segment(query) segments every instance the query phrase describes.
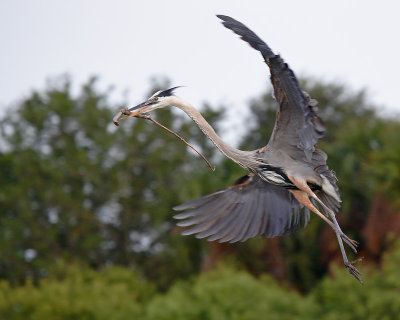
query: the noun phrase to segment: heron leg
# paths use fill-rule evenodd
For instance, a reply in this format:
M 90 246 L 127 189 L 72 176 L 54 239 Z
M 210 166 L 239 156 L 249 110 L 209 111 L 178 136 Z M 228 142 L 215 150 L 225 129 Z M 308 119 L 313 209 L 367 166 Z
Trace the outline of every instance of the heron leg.
M 292 176 L 288 176 L 289 178 L 293 183 L 296 187 L 305 192 L 311 197 L 317 201 L 328 213 L 332 220 L 335 226 L 333 229 L 339 233 L 341 237 L 352 250 L 356 253 L 357 253 L 357 248 L 358 242 L 349 238 L 341 229 L 335 217 L 335 216 L 334 212 L 323 203 L 315 194 L 310 188 L 307 183 L 306 181 L 297 180 Z
M 335 216 L 334 212 L 328 207 L 311 191 L 312 193 L 312 198 L 313 198 L 326 210 L 333 221 L 340 234 L 341 238 L 345 241 L 354 252 L 357 253 L 357 250 L 358 242 L 355 240 L 350 239 L 341 229 L 339 225 Z
M 335 224 L 331 221 L 315 207 L 311 201 L 310 202 L 309 196 L 305 191 L 301 190 L 289 189 L 289 190 L 300 203 L 309 209 L 316 214 L 332 227 L 331 228 L 337 233 L 340 232 L 337 228 Z
M 356 269 L 353 264 L 361 260 L 362 258 L 351 262 L 348 260 L 346 252 L 344 248 L 342 236 L 343 232 L 333 223 L 315 207 L 311 201 L 310 202 L 309 196 L 306 191 L 300 190 L 294 190 L 289 190 L 300 203 L 306 207 L 319 216 L 330 225 L 335 232 L 339 245 L 343 260 L 344 264 L 348 270 L 350 274 L 352 274 L 361 284 L 362 282 L 360 276 L 361 272 Z

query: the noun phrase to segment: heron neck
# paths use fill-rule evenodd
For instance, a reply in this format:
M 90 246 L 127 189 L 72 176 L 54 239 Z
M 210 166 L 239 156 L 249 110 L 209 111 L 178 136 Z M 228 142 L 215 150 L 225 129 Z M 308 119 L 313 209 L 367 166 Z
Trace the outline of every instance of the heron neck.
M 211 126 L 204 118 L 199 111 L 192 106 L 188 103 L 180 99 L 181 98 L 174 97 L 173 105 L 184 111 L 198 126 L 202 131 L 222 153 L 229 158 L 245 169 L 249 169 L 249 165 L 248 161 L 249 157 L 249 151 L 243 151 L 235 148 L 231 146 L 224 141 L 219 137 L 215 131 Z

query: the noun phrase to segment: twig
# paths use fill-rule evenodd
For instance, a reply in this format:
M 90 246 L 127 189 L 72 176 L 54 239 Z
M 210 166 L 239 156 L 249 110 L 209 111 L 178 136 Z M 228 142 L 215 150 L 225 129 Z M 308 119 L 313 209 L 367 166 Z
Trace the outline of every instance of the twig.
M 158 126 L 172 134 L 184 143 L 189 147 L 191 148 L 204 160 L 211 171 L 214 171 L 215 169 L 207 159 L 203 155 L 184 139 L 176 133 L 171 130 L 158 122 L 152 118 L 151 117 L 150 115 L 141 115 L 139 114 L 135 116 L 134 117 L 146 119 L 151 121 Z M 127 109 L 122 109 L 121 111 L 117 113 L 113 119 L 114 124 L 118 127 L 119 123 L 118 120 L 122 114 L 129 115 L 130 111 Z
M 119 121 L 118 121 L 121 116 L 123 116 L 121 115 L 126 113 L 124 113 L 126 109 L 121 109 L 113 118 L 113 123 L 117 126 L 119 126 Z
M 210 169 L 210 171 L 214 171 L 215 169 L 215 167 L 211 165 L 211 163 L 196 149 L 183 138 L 176 133 L 171 130 L 158 122 L 152 118 L 151 117 L 150 115 L 138 115 L 134 117 L 136 117 L 146 119 L 151 121 L 158 126 L 163 129 L 167 131 L 172 134 L 179 139 L 185 144 L 189 147 L 193 149 L 206 163 L 207 165 Z

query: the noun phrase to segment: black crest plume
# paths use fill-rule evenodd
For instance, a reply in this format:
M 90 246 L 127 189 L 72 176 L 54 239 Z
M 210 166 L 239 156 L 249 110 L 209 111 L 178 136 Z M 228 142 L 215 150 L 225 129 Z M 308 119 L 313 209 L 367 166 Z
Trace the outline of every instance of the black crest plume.
M 167 89 L 163 91 L 162 91 L 155 96 L 159 97 L 164 97 L 173 95 L 175 89 L 179 88 L 183 86 L 177 86 L 175 87 L 174 87 Z

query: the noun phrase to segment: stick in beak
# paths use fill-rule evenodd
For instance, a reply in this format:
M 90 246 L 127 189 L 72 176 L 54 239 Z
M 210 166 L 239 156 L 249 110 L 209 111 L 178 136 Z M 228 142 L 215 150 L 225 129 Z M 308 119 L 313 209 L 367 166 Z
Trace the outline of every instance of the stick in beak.
M 131 117 L 135 117 L 141 114 L 146 112 L 148 110 L 152 108 L 150 106 L 146 108 L 144 108 L 136 112 L 132 113 L 130 113 L 120 119 L 121 120 L 127 119 L 127 118 Z
M 133 113 L 130 111 L 133 110 L 138 109 L 146 105 L 143 103 L 135 107 L 128 109 L 126 108 L 122 109 L 114 116 L 113 121 L 116 126 L 119 126 L 119 121 L 117 120 L 122 120 L 130 117 L 134 117 L 146 119 L 151 121 L 158 126 L 172 134 L 179 139 L 184 143 L 191 148 L 204 160 L 211 171 L 215 171 L 215 167 L 211 165 L 211 163 L 196 149 L 184 139 L 174 132 L 156 121 L 156 120 L 152 119 L 150 115 L 141 115 L 141 113 L 146 112 L 150 107 L 145 108 Z M 125 117 L 119 118 L 123 115 L 125 115 Z
M 134 113 L 130 112 L 133 110 L 139 109 L 146 106 L 146 102 L 144 102 L 134 107 L 128 109 L 128 108 L 121 109 L 113 118 L 113 123 L 117 126 L 119 126 L 119 120 L 121 120 L 125 119 L 129 117 L 136 116 L 144 111 L 144 109 L 138 111 Z M 123 114 L 126 117 L 120 118 Z

